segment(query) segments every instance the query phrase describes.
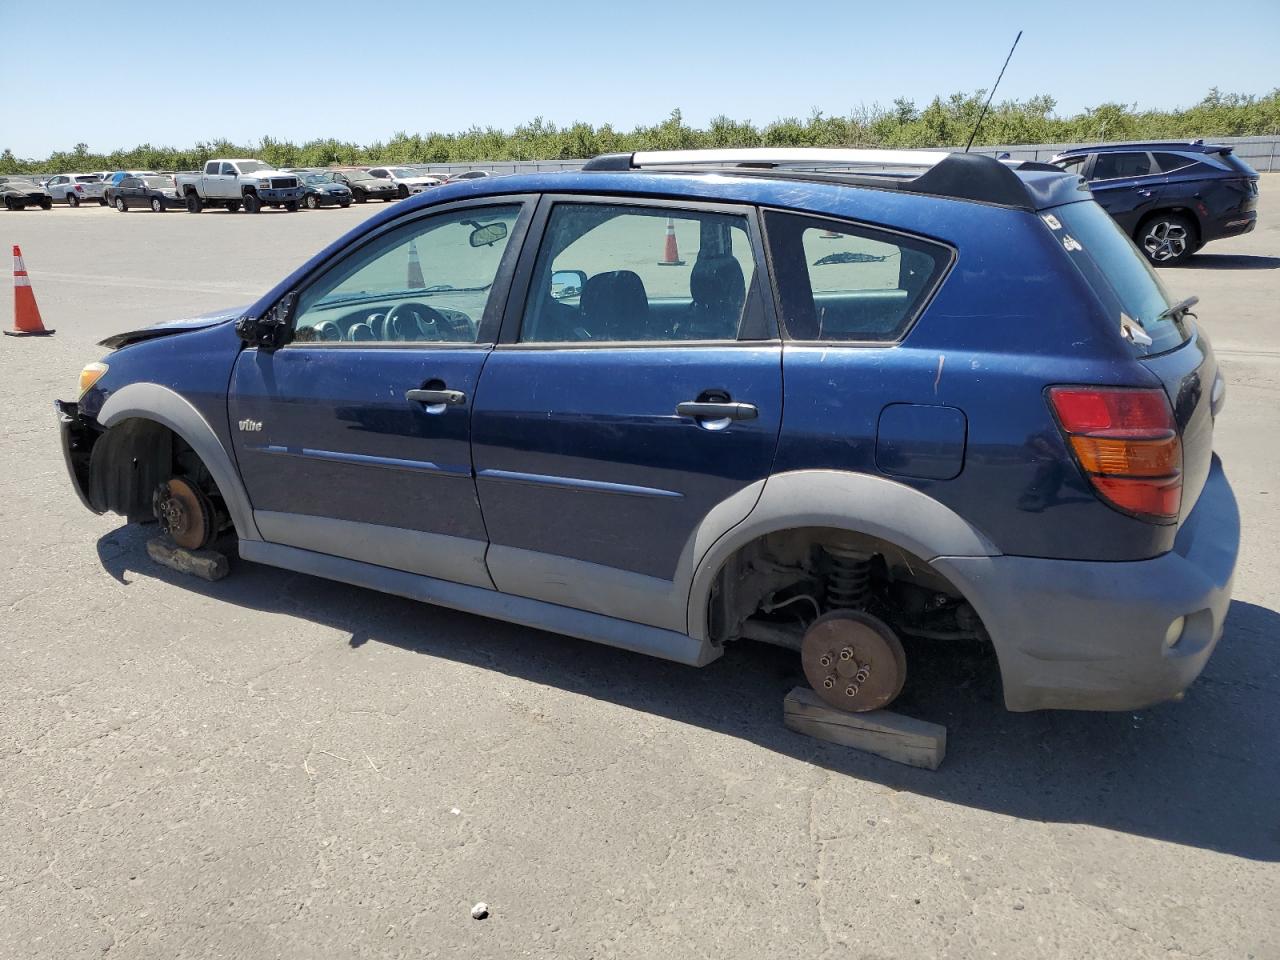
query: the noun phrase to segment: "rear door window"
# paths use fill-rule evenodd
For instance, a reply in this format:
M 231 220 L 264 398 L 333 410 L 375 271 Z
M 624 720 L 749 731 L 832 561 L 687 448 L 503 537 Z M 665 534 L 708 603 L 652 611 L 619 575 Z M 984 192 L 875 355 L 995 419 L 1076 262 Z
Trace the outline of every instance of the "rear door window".
M 1143 152 L 1120 152 L 1116 153 L 1098 153 L 1091 176 L 1092 180 L 1105 180 L 1121 178 L 1147 176 L 1154 172 L 1150 154 Z
M 727 341 L 757 338 L 761 332 L 754 257 L 746 215 L 627 205 L 563 202 L 552 208 L 528 298 L 520 339 L 524 343 L 682 341 Z
M 1146 259 L 1114 220 L 1095 201 L 1083 201 L 1056 207 L 1042 215 L 1043 220 L 1093 287 L 1122 334 L 1140 354 L 1156 354 L 1176 348 L 1190 336 L 1190 328 L 1184 317 L 1163 315 L 1175 304 Z
M 769 210 L 765 219 L 780 313 L 788 336 L 794 340 L 892 342 L 902 337 L 944 274 L 952 259 L 951 249 L 935 243 L 852 224 Z

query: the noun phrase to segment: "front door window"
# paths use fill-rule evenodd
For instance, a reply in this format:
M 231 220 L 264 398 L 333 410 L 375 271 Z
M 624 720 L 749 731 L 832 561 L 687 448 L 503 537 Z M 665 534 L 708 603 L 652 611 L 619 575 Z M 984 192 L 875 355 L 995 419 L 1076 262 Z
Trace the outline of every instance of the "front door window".
M 380 236 L 327 271 L 301 293 L 295 324 L 295 342 L 311 343 L 374 342 L 391 343 L 480 342 L 495 280 L 521 207 L 517 204 L 461 210 L 421 219 Z

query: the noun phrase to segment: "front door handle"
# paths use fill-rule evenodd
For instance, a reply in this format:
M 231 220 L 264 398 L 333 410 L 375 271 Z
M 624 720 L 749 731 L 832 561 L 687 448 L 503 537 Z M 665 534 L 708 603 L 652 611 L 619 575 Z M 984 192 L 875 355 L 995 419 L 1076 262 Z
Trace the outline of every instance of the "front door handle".
M 678 404 L 676 408 L 677 415 L 696 419 L 729 420 L 746 420 L 758 418 L 758 408 L 753 404 L 741 402 L 687 401 Z
M 428 405 L 461 405 L 466 403 L 466 395 L 462 391 L 447 389 L 412 389 L 405 392 L 405 400 L 414 401 Z

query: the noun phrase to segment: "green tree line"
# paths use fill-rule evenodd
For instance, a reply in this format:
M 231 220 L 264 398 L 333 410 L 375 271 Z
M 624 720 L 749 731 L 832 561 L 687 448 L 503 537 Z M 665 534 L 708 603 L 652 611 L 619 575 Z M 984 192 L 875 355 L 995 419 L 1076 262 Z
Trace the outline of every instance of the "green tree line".
M 427 163 L 576 159 L 604 153 L 643 150 L 776 146 L 945 147 L 965 144 L 985 102 L 985 90 L 934 98 L 924 109 L 901 97 L 888 106 L 859 107 L 846 116 L 829 116 L 815 109 L 806 120 L 788 116 L 762 126 L 717 115 L 704 129 L 688 126 L 677 108 L 662 122 L 625 131 L 578 122 L 563 127 L 539 118 L 510 130 L 474 127 L 461 132 L 414 134 L 398 132 L 387 141 L 363 145 L 331 138 L 295 144 L 265 135 L 258 143 L 237 144 L 224 140 L 205 141 L 185 149 L 148 144 L 101 154 L 84 144 L 40 158 L 17 158 L 9 148 L 0 153 L 0 173 L 109 169 L 193 170 L 212 157 L 253 156 L 278 166 L 326 166 L 336 164 Z M 975 141 L 976 145 L 1094 142 L 1139 139 L 1181 139 L 1280 134 L 1280 87 L 1265 95 L 1225 94 L 1214 88 L 1198 103 L 1187 109 L 1141 110 L 1132 105 L 1105 103 L 1071 116 L 1057 116 L 1055 99 L 1045 95 L 993 104 Z

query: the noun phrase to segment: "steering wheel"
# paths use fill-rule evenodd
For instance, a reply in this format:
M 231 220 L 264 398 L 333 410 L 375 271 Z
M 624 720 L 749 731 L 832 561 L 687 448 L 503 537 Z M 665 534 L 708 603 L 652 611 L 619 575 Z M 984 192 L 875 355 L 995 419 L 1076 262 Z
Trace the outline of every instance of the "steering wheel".
M 412 301 L 405 301 L 396 305 L 387 313 L 383 323 L 384 339 L 397 341 L 438 340 L 446 339 L 448 326 L 448 322 L 444 315 L 437 310 L 423 303 Z
M 316 339 L 325 342 L 337 342 L 342 341 L 343 337 L 341 328 L 334 322 L 329 320 L 325 320 L 315 325 L 314 329 Z

